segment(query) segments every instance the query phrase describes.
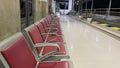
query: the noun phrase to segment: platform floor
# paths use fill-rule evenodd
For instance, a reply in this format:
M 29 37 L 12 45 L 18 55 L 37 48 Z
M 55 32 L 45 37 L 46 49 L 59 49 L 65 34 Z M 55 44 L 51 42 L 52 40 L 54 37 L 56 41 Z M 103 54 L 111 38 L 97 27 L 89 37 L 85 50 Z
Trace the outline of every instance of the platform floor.
M 112 37 L 92 27 L 88 25 L 76 20 L 76 19 L 73 18 L 75 17 L 65 16 L 61 16 L 61 23 L 62 27 L 65 40 L 67 44 L 67 46 L 69 50 L 70 55 L 70 59 L 73 61 L 74 67 L 75 68 L 120 68 L 120 42 L 119 40 Z

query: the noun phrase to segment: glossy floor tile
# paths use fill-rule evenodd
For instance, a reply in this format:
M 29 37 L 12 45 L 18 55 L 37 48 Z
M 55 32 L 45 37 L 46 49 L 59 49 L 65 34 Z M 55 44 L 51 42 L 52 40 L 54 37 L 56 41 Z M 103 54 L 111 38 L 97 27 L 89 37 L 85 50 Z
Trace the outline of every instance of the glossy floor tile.
M 112 37 L 94 28 L 79 21 L 75 20 L 75 18 L 70 16 L 62 16 L 60 17 L 61 23 L 61 27 L 62 25 L 63 32 L 67 46 L 69 50 L 70 55 L 71 57 L 69 58 L 73 61 L 74 67 L 75 68 L 120 68 L 120 41 L 115 39 Z

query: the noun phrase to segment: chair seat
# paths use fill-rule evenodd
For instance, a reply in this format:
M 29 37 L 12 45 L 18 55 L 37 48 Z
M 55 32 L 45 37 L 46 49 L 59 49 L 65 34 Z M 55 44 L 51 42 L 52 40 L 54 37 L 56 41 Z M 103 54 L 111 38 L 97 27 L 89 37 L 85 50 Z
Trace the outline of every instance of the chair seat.
M 39 63 L 38 68 L 70 68 L 69 63 L 66 61 L 61 61 L 59 62 L 43 62 Z
M 57 50 L 57 47 L 46 46 L 46 48 L 45 46 L 42 54 L 43 55 L 44 55 L 50 52 Z M 38 52 L 40 53 L 41 52 L 41 48 L 37 48 Z
M 58 36 L 54 35 L 56 36 L 52 35 L 54 36 L 48 36 L 47 41 L 48 42 L 64 42 L 63 38 L 61 37 L 63 36 Z
M 63 44 L 59 44 L 60 50 L 57 54 L 58 55 L 65 55 L 66 53 L 65 46 Z M 45 47 L 44 52 L 43 50 L 43 55 L 44 55 L 49 52 L 53 51 L 57 49 L 56 47 Z
M 6 40 L 1 43 L 3 44 L 0 44 L 0 46 L 4 46 L 2 50 L 0 50 L 1 55 L 0 56 L 3 56 L 4 57 L 1 57 L 0 57 L 0 61 L 1 59 L 2 58 L 3 61 L 1 62 L 5 65 L 8 65 L 9 67 L 6 66 L 5 68 L 10 68 L 8 67 L 12 68 L 74 68 L 72 67 L 71 66 L 71 65 L 69 61 L 44 61 L 43 63 L 41 60 L 38 61 L 38 60 L 35 60 L 39 58 L 35 57 L 35 53 L 34 55 L 30 47 L 29 46 L 29 45 L 25 38 L 21 33 L 18 33 L 13 36 L 7 39 L 7 42 Z M 61 48 L 63 48 L 63 45 L 60 45 Z M 65 50 L 61 50 L 59 51 L 63 51 Z M 40 61 L 42 62 L 40 62 L 39 62 Z M 37 64 L 37 67 L 36 66 Z

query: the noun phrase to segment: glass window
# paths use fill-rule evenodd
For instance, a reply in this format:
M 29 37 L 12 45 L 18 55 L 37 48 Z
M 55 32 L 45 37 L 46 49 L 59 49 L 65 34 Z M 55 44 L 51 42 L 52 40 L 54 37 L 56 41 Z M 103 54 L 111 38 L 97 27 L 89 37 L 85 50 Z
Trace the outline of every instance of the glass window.
M 26 16 L 26 1 L 22 0 L 20 0 L 20 10 L 21 8 L 20 12 L 21 14 L 21 18 L 27 17 Z
M 60 9 L 68 9 L 68 2 L 60 2 L 59 5 L 60 5 Z
M 32 13 L 32 0 L 29 0 L 28 4 L 29 6 L 29 11 L 28 9 L 29 13 L 29 17 L 30 16 L 34 15 Z

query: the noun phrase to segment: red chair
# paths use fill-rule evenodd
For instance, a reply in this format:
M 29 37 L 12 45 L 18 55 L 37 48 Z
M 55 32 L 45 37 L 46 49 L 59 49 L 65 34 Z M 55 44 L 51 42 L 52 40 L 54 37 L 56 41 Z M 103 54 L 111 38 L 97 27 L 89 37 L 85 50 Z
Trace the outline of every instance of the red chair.
M 44 41 L 49 42 L 60 43 L 64 43 L 63 35 L 59 35 L 55 32 L 48 32 L 50 31 L 46 32 L 45 31 L 42 24 L 38 22 L 39 23 L 35 23 L 35 24 L 37 27 Z
M 34 47 L 37 45 L 37 46 L 44 45 L 50 45 L 48 44 L 53 45 L 51 44 L 55 45 L 53 44 L 58 44 L 58 45 L 60 49 L 58 52 L 59 53 L 57 53 L 51 58 L 56 57 L 56 59 L 66 58 L 70 58 L 69 57 L 66 46 L 64 46 L 64 45 L 59 43 L 59 44 L 55 42 L 56 43 L 50 43 L 46 41 L 43 40 L 36 26 L 34 25 L 32 25 L 30 26 L 24 30 L 24 34 L 31 46 Z M 41 51 L 42 50 L 38 47 L 36 47 L 37 48 L 37 52 L 38 54 L 37 54 L 39 58 L 40 55 L 39 54 Z M 46 54 L 46 58 L 50 56 L 48 55 L 52 56 L 50 55 L 52 54 L 49 54 L 47 55 Z M 46 52 L 44 49 L 45 53 L 46 53 Z M 49 51 L 49 48 L 48 49 Z M 47 52 L 48 52 L 48 51 L 47 50 Z
M 43 22 L 47 24 L 49 24 L 49 25 L 50 26 L 58 29 L 59 33 L 58 34 L 62 34 L 61 26 L 60 24 L 55 24 L 57 23 L 51 22 L 50 24 L 49 23 L 48 18 L 47 20 L 47 16 L 44 20 L 47 22 Z M 61 32 L 61 33 L 60 33 L 60 32 Z
M 51 14 L 50 16 L 52 20 L 54 20 L 59 23 L 60 23 L 60 19 L 56 16 L 58 15 Z
M 53 25 L 58 26 L 61 24 L 55 23 L 56 22 L 51 19 L 50 15 L 46 16 L 45 18 L 49 24 L 49 25 Z
M 48 23 L 52 25 L 59 26 L 60 26 L 60 22 L 58 20 L 60 19 L 55 18 L 50 15 L 49 14 L 46 18 Z
M 60 20 L 56 15 L 52 14 L 50 15 L 48 15 L 47 18 L 50 22 L 55 22 L 56 24 L 60 24 Z
M 57 31 L 57 34 L 62 35 L 61 27 L 59 26 L 55 26 L 55 27 L 48 24 L 47 20 L 45 19 L 43 19 L 43 21 L 41 23 L 43 26 L 46 32 L 52 32 Z
M 0 59 L 3 64 L 5 67 L 6 68 L 72 68 L 70 63 L 68 62 L 70 61 L 52 61 L 48 62 L 50 61 L 45 62 L 41 62 L 36 60 L 29 46 L 26 41 L 26 40 L 22 34 L 20 33 L 18 33 L 13 36 L 9 38 L 1 43 L 0 44 L 1 48 L 0 51 Z

